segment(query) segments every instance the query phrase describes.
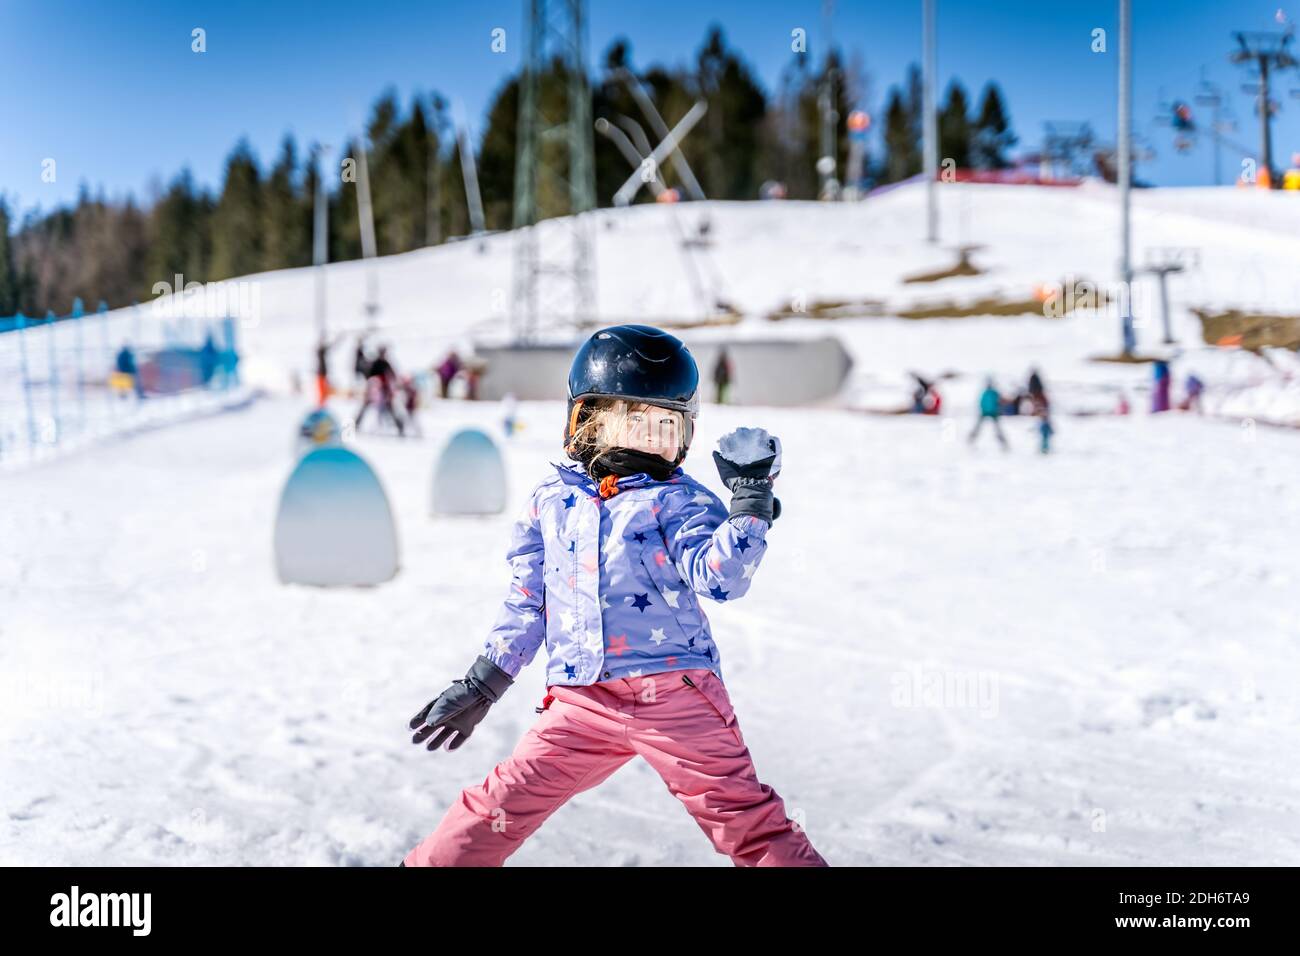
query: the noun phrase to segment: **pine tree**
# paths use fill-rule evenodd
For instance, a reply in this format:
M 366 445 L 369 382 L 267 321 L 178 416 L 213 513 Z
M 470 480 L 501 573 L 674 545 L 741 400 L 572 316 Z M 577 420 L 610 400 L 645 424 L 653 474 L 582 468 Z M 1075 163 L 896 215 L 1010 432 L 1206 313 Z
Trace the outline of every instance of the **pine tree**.
M 939 134 L 939 159 L 941 166 L 950 161 L 958 168 L 969 168 L 971 164 L 972 126 L 969 114 L 969 102 L 964 86 L 955 78 L 949 85 L 944 105 L 938 118 Z
M 144 257 L 145 271 L 138 294 L 141 299 L 152 296 L 152 286 L 157 282 L 175 283 L 174 275 L 181 274 L 184 282 L 197 281 L 201 282 L 210 280 L 212 199 L 197 188 L 187 167 L 173 181 L 165 193 L 154 205 L 148 217 L 147 251 Z
M 978 169 L 1005 169 L 1011 165 L 1004 153 L 1019 140 L 1011 130 L 1001 93 L 996 83 L 990 81 L 984 88 L 978 119 L 972 134 L 972 159 Z
M 0 316 L 10 316 L 17 312 L 19 291 L 18 275 L 14 259 L 13 248 L 10 238 L 11 218 L 5 198 L 0 195 Z
M 262 210 L 263 203 L 261 178 L 256 160 L 246 140 L 241 140 L 227 160 L 223 189 L 212 218 L 212 251 L 211 280 L 218 281 L 252 274 L 261 270 L 263 261 Z
M 426 118 L 426 176 L 428 180 L 425 235 L 423 245 L 433 245 L 445 241 L 447 212 L 446 171 L 448 150 L 455 147 L 446 99 L 434 91 L 429 97 L 430 105 Z
M 414 204 L 410 195 L 413 175 L 411 167 L 413 157 L 407 155 L 407 142 L 403 134 L 403 123 L 395 91 L 389 90 L 375 103 L 367 130 L 369 150 L 369 180 L 378 256 L 393 254 L 409 250 L 413 229 L 412 224 L 414 217 L 423 212 L 423 206 Z
M 815 197 L 817 185 L 815 168 L 809 167 L 801 147 L 805 139 L 801 102 L 804 90 L 810 81 L 808 73 L 809 54 L 797 52 L 782 72 L 775 101 L 770 106 L 765 122 L 765 133 L 768 176 L 784 184 L 788 198 L 806 199 Z
M 485 227 L 490 230 L 509 229 L 513 222 L 513 204 L 519 98 L 518 77 L 511 77 L 498 88 L 490 104 L 477 156 L 477 171 L 481 199 L 484 205 Z M 456 210 L 454 235 L 465 235 L 469 230 L 468 209 L 458 141 L 458 132 L 454 132 L 448 145 L 451 160 L 447 167 L 454 166 L 455 174 L 444 180 L 448 187 L 442 198 Z M 551 105 L 551 115 L 567 116 L 562 102 L 558 107 Z M 553 79 L 549 84 L 544 78 L 542 90 L 554 96 Z M 564 198 L 563 212 L 568 212 L 567 194 Z M 464 215 L 463 226 L 460 218 L 462 209 Z
M 361 258 L 360 217 L 357 181 L 359 177 L 357 143 L 350 139 L 338 154 L 331 157 L 332 169 L 327 170 L 327 183 L 331 181 L 338 183 L 338 189 L 329 194 L 329 235 L 330 261 L 347 261 Z
M 311 218 L 305 212 L 300 190 L 300 176 L 296 145 L 291 135 L 286 135 L 282 142 L 280 154 L 265 183 L 261 210 L 263 238 L 261 269 L 267 271 L 305 266 L 311 262 Z
M 734 51 L 727 48 L 721 28 L 713 26 L 698 56 L 695 83 L 708 105 L 708 112 L 702 121 L 703 127 L 684 140 L 687 146 L 703 146 L 703 168 L 692 165 L 707 196 L 720 199 L 750 199 L 757 195 L 759 183 L 757 163 L 759 158 L 762 121 L 767 109 L 766 97 L 747 66 Z
M 913 63 L 909 68 L 905 93 L 897 87 L 891 87 L 885 110 L 884 144 L 885 148 L 884 168 L 881 177 L 882 182 L 898 182 L 920 173 L 923 167 L 922 144 L 923 102 L 920 70 Z

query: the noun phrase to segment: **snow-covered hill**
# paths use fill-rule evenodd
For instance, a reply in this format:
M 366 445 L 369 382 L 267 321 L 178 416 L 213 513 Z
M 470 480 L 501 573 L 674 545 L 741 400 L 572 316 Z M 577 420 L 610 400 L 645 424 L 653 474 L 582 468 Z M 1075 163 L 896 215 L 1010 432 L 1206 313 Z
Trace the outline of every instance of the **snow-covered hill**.
M 904 320 L 889 314 L 921 298 L 975 299 L 1073 275 L 1102 281 L 1113 274 L 1115 205 L 1107 188 L 942 187 L 944 230 L 954 243 L 983 243 L 973 258 L 988 272 L 927 287 L 902 284 L 901 277 L 955 261 L 920 238 L 919 191 L 903 189 L 859 206 L 782 203 L 639 208 L 598 218 L 599 313 L 608 320 L 688 318 L 694 306 L 668 217 L 711 217 L 718 288 L 748 314 L 741 323 L 688 336 L 841 335 L 858 363 L 841 410 L 703 406 L 687 470 L 723 494 L 707 452 L 733 426 L 764 426 L 783 439 L 782 516 L 769 534 L 770 552 L 745 600 L 708 608 L 728 687 L 758 769 L 832 864 L 1293 864 L 1300 859 L 1300 766 L 1294 761 L 1300 621 L 1294 542 L 1300 538 L 1300 431 L 1186 415 L 1058 417 L 1054 453 L 1039 455 L 1027 419 L 1005 421 L 1012 450 L 966 445 L 975 391 L 989 372 L 1012 385 L 1037 365 L 1063 411 L 1108 408 L 1123 387 L 1139 412 L 1149 368 L 1087 361 L 1117 346 L 1117 326 L 1105 317 Z M 406 719 L 473 661 L 507 590 L 509 524 L 523 496 L 559 457 L 563 402 L 521 402 L 522 434 L 505 441 L 511 500 L 504 516 L 464 521 L 429 517 L 429 484 L 439 443 L 466 423 L 500 433 L 498 404 L 439 400 L 423 413 L 423 439 L 362 434 L 350 440 L 386 485 L 398 524 L 403 570 L 382 588 L 330 591 L 278 585 L 271 552 L 274 511 L 307 399 L 286 394 L 290 372 L 312 372 L 312 273 L 262 275 L 260 318 L 243 332 L 248 374 L 273 394 L 240 410 L 132 435 L 5 473 L 0 532 L 0 864 L 393 864 L 433 827 L 462 787 L 479 783 L 534 721 L 545 669 L 536 659 L 462 750 L 432 754 L 409 745 Z M 1210 383 L 1212 408 L 1285 420 L 1298 407 L 1294 355 L 1202 350 L 1189 305 L 1296 308 L 1300 240 L 1286 230 L 1298 198 L 1219 189 L 1136 194 L 1135 248 L 1196 247 L 1202 269 L 1173 281 L 1178 378 L 1193 369 Z M 427 366 L 447 348 L 504 336 L 511 242 L 507 235 L 377 261 L 381 328 L 401 368 Z M 511 861 L 539 865 L 725 864 L 648 765 L 636 760 L 559 810 Z M 943 417 L 864 415 L 859 407 L 902 404 L 908 370 L 951 371 Z M 327 268 L 333 329 L 362 327 L 367 263 Z M 886 304 L 871 318 L 766 320 L 793 301 L 873 299 Z M 107 343 L 138 319 L 122 312 L 108 318 Z M 1154 316 L 1139 345 L 1156 348 Z
M 986 374 L 995 374 L 1003 388 L 1022 383 L 1031 365 L 1038 365 L 1068 407 L 1112 409 L 1121 388 L 1137 400 L 1150 379 L 1150 366 L 1097 365 L 1088 358 L 1117 351 L 1120 339 L 1116 314 L 1081 312 L 1053 321 L 1035 317 L 996 317 L 917 321 L 893 317 L 898 311 L 934 303 L 972 303 L 988 297 L 1030 299 L 1042 285 L 1078 279 L 1111 284 L 1119 273 L 1118 204 L 1113 187 L 1091 182 L 1079 188 L 948 184 L 939 187 L 942 243 L 924 242 L 923 188 L 906 186 L 864 203 L 706 203 L 605 210 L 592 214 L 598 317 L 607 322 L 640 321 L 656 324 L 700 318 L 702 311 L 691 272 L 700 274 L 706 296 L 731 302 L 745 317 L 738 325 L 690 330 L 685 338 L 769 338 L 838 334 L 855 359 L 857 374 L 844 398 L 848 404 L 896 406 L 906 397 L 906 370 L 963 373 L 950 387 L 954 410 L 972 401 Z M 1133 243 L 1135 268 L 1178 251 L 1189 264 L 1188 272 L 1169 279 L 1173 332 L 1182 353 L 1175 376 L 1194 371 L 1209 384 L 1206 403 L 1214 410 L 1300 422 L 1300 365 L 1289 352 L 1273 355 L 1273 365 L 1254 356 L 1205 347 L 1191 307 L 1300 313 L 1300 195 L 1229 188 L 1140 190 L 1134 194 Z M 374 269 L 382 340 L 392 344 L 400 367 L 425 369 L 454 347 L 471 352 L 474 344 L 508 338 L 513 237 L 501 234 L 377 260 L 333 264 L 326 269 L 330 330 L 364 328 L 368 270 Z M 282 390 L 292 369 L 308 382 L 313 371 L 315 277 L 309 269 L 256 276 L 260 298 L 256 325 L 242 330 L 253 380 Z M 1134 295 L 1140 351 L 1163 353 L 1155 280 L 1140 277 Z M 984 274 L 906 285 L 904 277 L 952 266 L 964 245 L 978 246 L 972 257 Z M 866 302 L 873 317 L 826 320 L 798 316 L 821 302 Z M 686 252 L 678 237 L 694 234 L 707 219 L 711 246 Z M 347 344 L 333 354 L 340 376 L 350 361 Z M 1243 393 L 1259 383 L 1268 394 L 1258 402 Z M 795 309 L 795 317 L 773 323 L 768 314 Z M 542 241 L 563 227 L 543 223 Z

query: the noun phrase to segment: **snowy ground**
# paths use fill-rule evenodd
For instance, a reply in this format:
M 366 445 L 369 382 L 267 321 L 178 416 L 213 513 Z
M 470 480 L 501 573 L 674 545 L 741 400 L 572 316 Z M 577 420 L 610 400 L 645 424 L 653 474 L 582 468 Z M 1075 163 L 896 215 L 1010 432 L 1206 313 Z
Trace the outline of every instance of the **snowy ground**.
M 726 681 L 761 777 L 781 793 L 831 864 L 1294 864 L 1300 861 L 1300 768 L 1296 746 L 1300 611 L 1294 543 L 1300 538 L 1300 432 L 1206 421 L 1182 415 L 1060 420 L 1056 453 L 1036 455 L 1026 421 L 1007 422 L 1013 452 L 964 445 L 969 419 L 894 418 L 839 412 L 705 407 L 688 469 L 721 492 L 707 451 L 735 425 L 764 425 L 783 439 L 782 514 L 752 592 L 740 603 L 710 609 Z M 427 495 L 437 441 L 469 421 L 497 430 L 495 405 L 445 402 L 426 413 L 423 442 L 362 435 L 356 444 L 385 482 L 398 518 L 404 568 L 393 582 L 371 591 L 324 591 L 278 585 L 270 552 L 274 510 L 303 406 L 275 398 L 229 414 L 144 434 L 4 476 L 0 529 L 0 864 L 393 864 L 437 822 L 462 787 L 479 783 L 537 717 L 545 649 L 461 751 L 432 754 L 409 745 L 405 720 L 472 662 L 506 589 L 507 526 L 520 498 L 556 457 L 562 405 L 524 404 L 525 431 L 508 448 L 512 506 L 502 518 L 433 521 Z M 519 865 L 727 865 L 646 764 L 634 760 L 599 788 L 572 799 L 511 859 Z

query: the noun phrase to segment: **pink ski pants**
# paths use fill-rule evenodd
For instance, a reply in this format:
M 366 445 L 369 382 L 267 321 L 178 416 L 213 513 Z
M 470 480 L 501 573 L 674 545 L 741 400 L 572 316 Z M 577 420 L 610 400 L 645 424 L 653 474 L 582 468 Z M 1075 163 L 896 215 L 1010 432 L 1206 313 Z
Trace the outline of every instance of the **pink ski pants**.
M 682 802 L 719 853 L 729 856 L 736 866 L 828 866 L 800 827 L 787 818 L 782 800 L 773 789 L 759 781 L 723 682 L 711 671 L 703 668 L 655 673 L 644 677 L 612 679 L 586 686 L 550 685 L 544 711 L 507 759 L 498 764 L 481 785 L 465 788 L 435 830 L 403 859 L 406 866 L 499 866 L 571 796 L 597 786 L 633 757 L 640 754 L 662 777 L 671 793 Z

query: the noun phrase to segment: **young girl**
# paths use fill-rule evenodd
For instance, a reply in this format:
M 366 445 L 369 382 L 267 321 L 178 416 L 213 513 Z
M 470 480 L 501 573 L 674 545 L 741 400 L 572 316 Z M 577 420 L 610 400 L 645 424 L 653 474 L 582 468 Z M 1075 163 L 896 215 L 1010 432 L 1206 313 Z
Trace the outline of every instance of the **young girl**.
M 723 682 L 719 655 L 700 599 L 735 600 L 745 595 L 766 550 L 765 533 L 781 511 L 771 486 L 780 468 L 780 441 L 760 429 L 738 429 L 722 439 L 714 459 L 731 496 L 730 508 L 679 467 L 691 443 L 698 406 L 698 368 L 682 342 L 655 328 L 631 325 L 597 331 L 578 351 L 570 372 L 565 452 L 582 466 L 559 465 L 535 487 L 514 531 L 508 557 L 513 569 L 513 586 L 473 668 L 411 719 L 415 743 L 456 750 L 545 641 L 548 651 L 547 690 L 535 724 L 481 785 L 465 788 L 431 835 L 410 851 L 400 866 L 493 866 L 502 864 L 569 797 L 596 786 L 638 754 L 654 768 L 719 851 L 741 866 L 827 866 L 799 826 L 787 818 L 782 798 L 759 780 Z

